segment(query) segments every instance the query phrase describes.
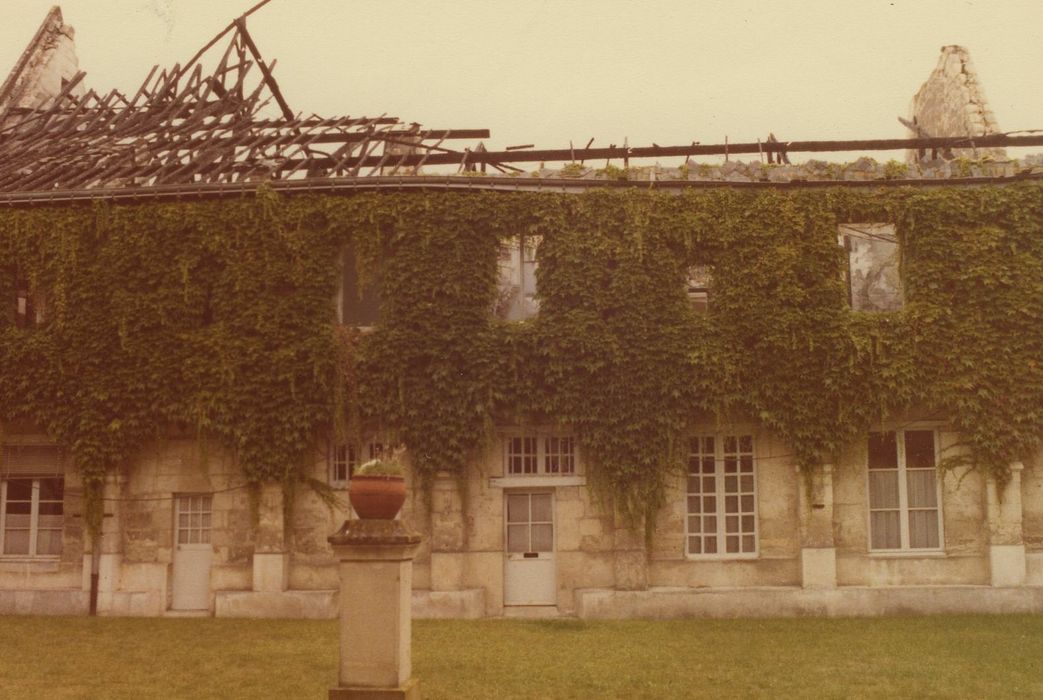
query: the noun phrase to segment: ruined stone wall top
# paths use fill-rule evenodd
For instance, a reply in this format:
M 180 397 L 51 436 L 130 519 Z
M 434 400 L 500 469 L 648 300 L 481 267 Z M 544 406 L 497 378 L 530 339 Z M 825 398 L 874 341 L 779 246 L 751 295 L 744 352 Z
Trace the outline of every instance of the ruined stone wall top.
M 910 130 L 910 138 L 929 137 L 979 136 L 1001 132 L 995 117 L 990 108 L 966 47 L 955 45 L 942 47 L 939 63 L 914 96 L 910 105 L 909 120 L 916 128 Z M 952 157 L 980 158 L 988 156 L 1006 158 L 1005 151 L 998 148 L 970 149 L 953 149 Z M 916 163 L 919 155 L 914 151 L 907 151 L 907 162 Z
M 38 109 L 48 106 L 53 99 L 62 90 L 63 82 L 71 80 L 79 70 L 74 38 L 74 29 L 64 23 L 60 9 L 54 6 L 47 16 L 0 89 L 0 112 L 9 108 Z M 82 83 L 73 89 L 73 94 L 78 96 L 84 93 Z

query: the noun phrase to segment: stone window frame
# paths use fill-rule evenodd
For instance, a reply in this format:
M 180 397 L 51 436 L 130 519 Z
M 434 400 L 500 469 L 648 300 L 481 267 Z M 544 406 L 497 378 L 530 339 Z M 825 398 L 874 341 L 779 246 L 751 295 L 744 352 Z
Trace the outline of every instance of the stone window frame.
M 355 469 L 363 463 L 381 456 L 387 451 L 388 442 L 380 437 L 374 437 L 363 441 L 348 440 L 339 442 L 330 442 L 327 455 L 327 479 L 330 486 L 337 489 L 348 489 Z M 362 454 L 366 454 L 366 459 L 362 459 Z
M 46 475 L 14 474 L 0 477 L 0 560 L 55 560 L 61 558 L 62 544 L 62 535 L 65 523 L 64 505 L 65 485 L 65 475 L 50 474 Z M 9 485 L 11 481 L 31 481 L 29 525 L 29 547 L 26 553 L 6 553 L 7 520 L 9 505 Z M 62 523 L 56 527 L 40 528 L 40 521 L 40 509 L 41 503 L 57 503 L 61 512 L 51 515 L 62 515 Z M 49 553 L 37 553 L 40 529 L 55 531 L 59 532 L 58 551 Z M 41 500 L 41 481 L 58 481 L 61 497 L 56 500 Z
M 382 309 L 382 301 L 380 293 L 380 276 L 379 272 L 370 279 L 360 280 L 357 260 L 355 249 L 349 244 L 341 249 L 338 261 L 338 288 L 334 301 L 337 324 L 354 328 L 364 332 L 372 331 L 380 321 Z M 359 289 L 360 281 L 363 283 L 361 293 Z
M 501 447 L 502 473 L 504 477 L 517 478 L 534 478 L 545 477 L 562 479 L 579 476 L 581 472 L 581 458 L 577 440 L 572 432 L 559 430 L 523 429 L 504 430 L 501 437 Z M 511 471 L 511 460 L 513 456 L 526 460 L 530 455 L 535 462 L 533 471 Z M 531 453 L 511 451 L 517 441 L 532 440 L 534 449 Z M 552 471 L 550 467 L 555 460 L 558 464 L 557 469 Z
M 942 480 L 936 472 L 941 450 L 941 428 L 934 424 L 913 422 L 899 427 L 884 427 L 880 430 L 870 431 L 866 434 L 865 491 L 867 550 L 870 555 L 937 555 L 945 553 L 944 505 Z M 938 546 L 914 547 L 910 546 L 910 533 L 908 495 L 908 471 L 930 471 L 934 476 L 935 508 L 913 507 L 917 511 L 934 510 L 936 515 Z M 871 471 L 891 471 L 870 469 L 869 439 L 871 435 L 894 433 L 896 438 L 898 491 L 899 503 L 897 508 L 873 508 L 872 501 Z M 907 469 L 905 436 L 906 432 L 930 432 L 933 437 L 934 466 L 930 469 Z M 895 511 L 899 512 L 899 526 L 900 544 L 899 548 L 873 547 L 873 516 L 874 512 Z
M 497 266 L 497 282 L 498 298 L 494 306 L 494 314 L 505 321 L 520 321 L 535 317 L 539 314 L 538 290 L 536 277 L 539 265 L 538 250 L 543 236 L 519 234 L 501 242 Z M 515 305 L 520 308 L 519 314 L 512 317 L 510 312 Z
M 690 437 L 685 480 L 684 525 L 684 551 L 686 558 L 694 560 L 732 560 L 755 559 L 759 557 L 759 505 L 757 440 L 753 431 L 734 430 L 698 434 Z M 692 552 L 693 538 L 699 538 L 699 550 L 704 549 L 708 535 L 714 535 L 714 552 Z M 728 533 L 728 518 L 735 518 L 739 530 L 734 533 Z M 738 551 L 728 552 L 728 540 L 732 537 L 737 538 Z M 713 479 L 713 495 L 703 491 L 708 477 Z M 708 458 L 713 461 L 713 474 L 702 471 Z M 736 512 L 728 513 L 729 498 L 735 498 Z M 728 471 L 729 456 L 736 457 L 734 472 Z M 743 457 L 750 457 L 750 471 L 744 472 Z M 725 445 L 728 439 L 735 440 L 735 450 L 728 450 Z M 713 514 L 702 512 L 712 498 Z M 713 455 L 706 450 L 707 439 L 713 440 Z M 743 476 L 750 476 L 750 488 L 743 488 Z M 699 532 L 694 531 L 692 518 L 699 519 Z M 704 525 L 713 525 L 714 533 L 704 533 Z M 735 489 L 727 489 L 728 479 L 735 479 Z M 699 471 L 693 472 L 693 459 L 699 460 Z M 699 499 L 697 512 L 692 512 L 693 499 Z M 745 497 L 752 499 L 751 508 L 744 508 Z M 698 479 L 698 491 L 692 491 L 693 479 Z M 752 548 L 748 548 L 746 538 L 752 538 Z M 749 441 L 748 449 L 742 447 L 744 439 Z M 752 522 L 752 530 L 744 527 Z M 705 522 L 712 517 L 712 523 Z
M 849 309 L 862 313 L 886 313 L 900 310 L 905 307 L 905 293 L 904 282 L 899 275 L 898 284 L 898 303 L 897 308 L 880 309 L 856 309 L 852 280 L 852 257 L 853 251 L 849 241 L 852 237 L 864 240 L 878 240 L 894 244 L 896 253 L 900 261 L 901 249 L 897 236 L 895 224 L 887 222 L 837 222 L 837 233 L 838 245 L 845 250 L 845 264 L 842 273 L 847 292 L 847 301 Z

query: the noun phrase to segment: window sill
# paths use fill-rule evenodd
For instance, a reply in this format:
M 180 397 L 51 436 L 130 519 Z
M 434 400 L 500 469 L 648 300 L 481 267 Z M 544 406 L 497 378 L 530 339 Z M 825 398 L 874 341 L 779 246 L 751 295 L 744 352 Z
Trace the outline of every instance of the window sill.
M 868 552 L 868 556 L 873 559 L 906 559 L 929 558 L 945 558 L 949 555 L 943 550 L 893 550 L 889 551 L 872 551 Z
M 582 486 L 586 484 L 585 476 L 578 475 L 564 476 L 542 475 L 514 475 L 503 477 L 490 477 L 489 482 L 490 488 L 546 488 L 560 486 Z
M 760 558 L 758 553 L 746 553 L 744 554 L 719 554 L 699 555 L 685 554 L 685 560 L 693 562 L 718 562 L 741 561 L 754 561 Z

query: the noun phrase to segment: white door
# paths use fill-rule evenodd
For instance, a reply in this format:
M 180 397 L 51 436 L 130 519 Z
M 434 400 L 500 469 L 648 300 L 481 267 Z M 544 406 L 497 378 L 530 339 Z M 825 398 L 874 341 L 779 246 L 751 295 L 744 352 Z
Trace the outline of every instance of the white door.
M 213 552 L 211 541 L 211 511 L 212 497 L 208 495 L 180 495 L 175 497 L 175 513 L 172 610 L 207 610 L 210 606 L 210 577 Z
M 504 605 L 556 605 L 553 505 L 552 492 L 534 492 L 530 493 L 507 493 L 505 506 L 506 548 Z

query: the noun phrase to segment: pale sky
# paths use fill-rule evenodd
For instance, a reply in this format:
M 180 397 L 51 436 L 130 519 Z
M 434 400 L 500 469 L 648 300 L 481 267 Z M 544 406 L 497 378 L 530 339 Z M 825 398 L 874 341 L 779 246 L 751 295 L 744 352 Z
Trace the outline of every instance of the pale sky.
M 556 0 L 275 0 L 249 19 L 250 32 L 267 60 L 278 59 L 275 74 L 292 109 L 326 116 L 386 114 L 434 128 L 489 128 L 489 149 L 532 143 L 538 148 L 568 148 L 570 138 L 578 148 L 594 137 L 594 145 L 668 145 L 752 141 L 773 131 L 782 141 L 905 137 L 896 117 L 905 116 L 912 96 L 934 67 L 943 44 L 967 46 L 1002 131 L 1043 128 L 1043 93 L 1039 71 L 1043 66 L 1043 3 L 1039 0 L 857 0 L 758 2 L 703 0 Z M 66 23 L 75 27 L 77 50 L 87 85 L 103 92 L 113 87 L 133 93 L 155 62 L 165 67 L 184 60 L 257 0 L 66 0 L 61 3 Z M 0 0 L 0 75 L 10 70 L 54 0 Z M 839 154 L 832 159 L 852 160 L 859 154 Z M 876 153 L 878 161 L 901 155 Z

